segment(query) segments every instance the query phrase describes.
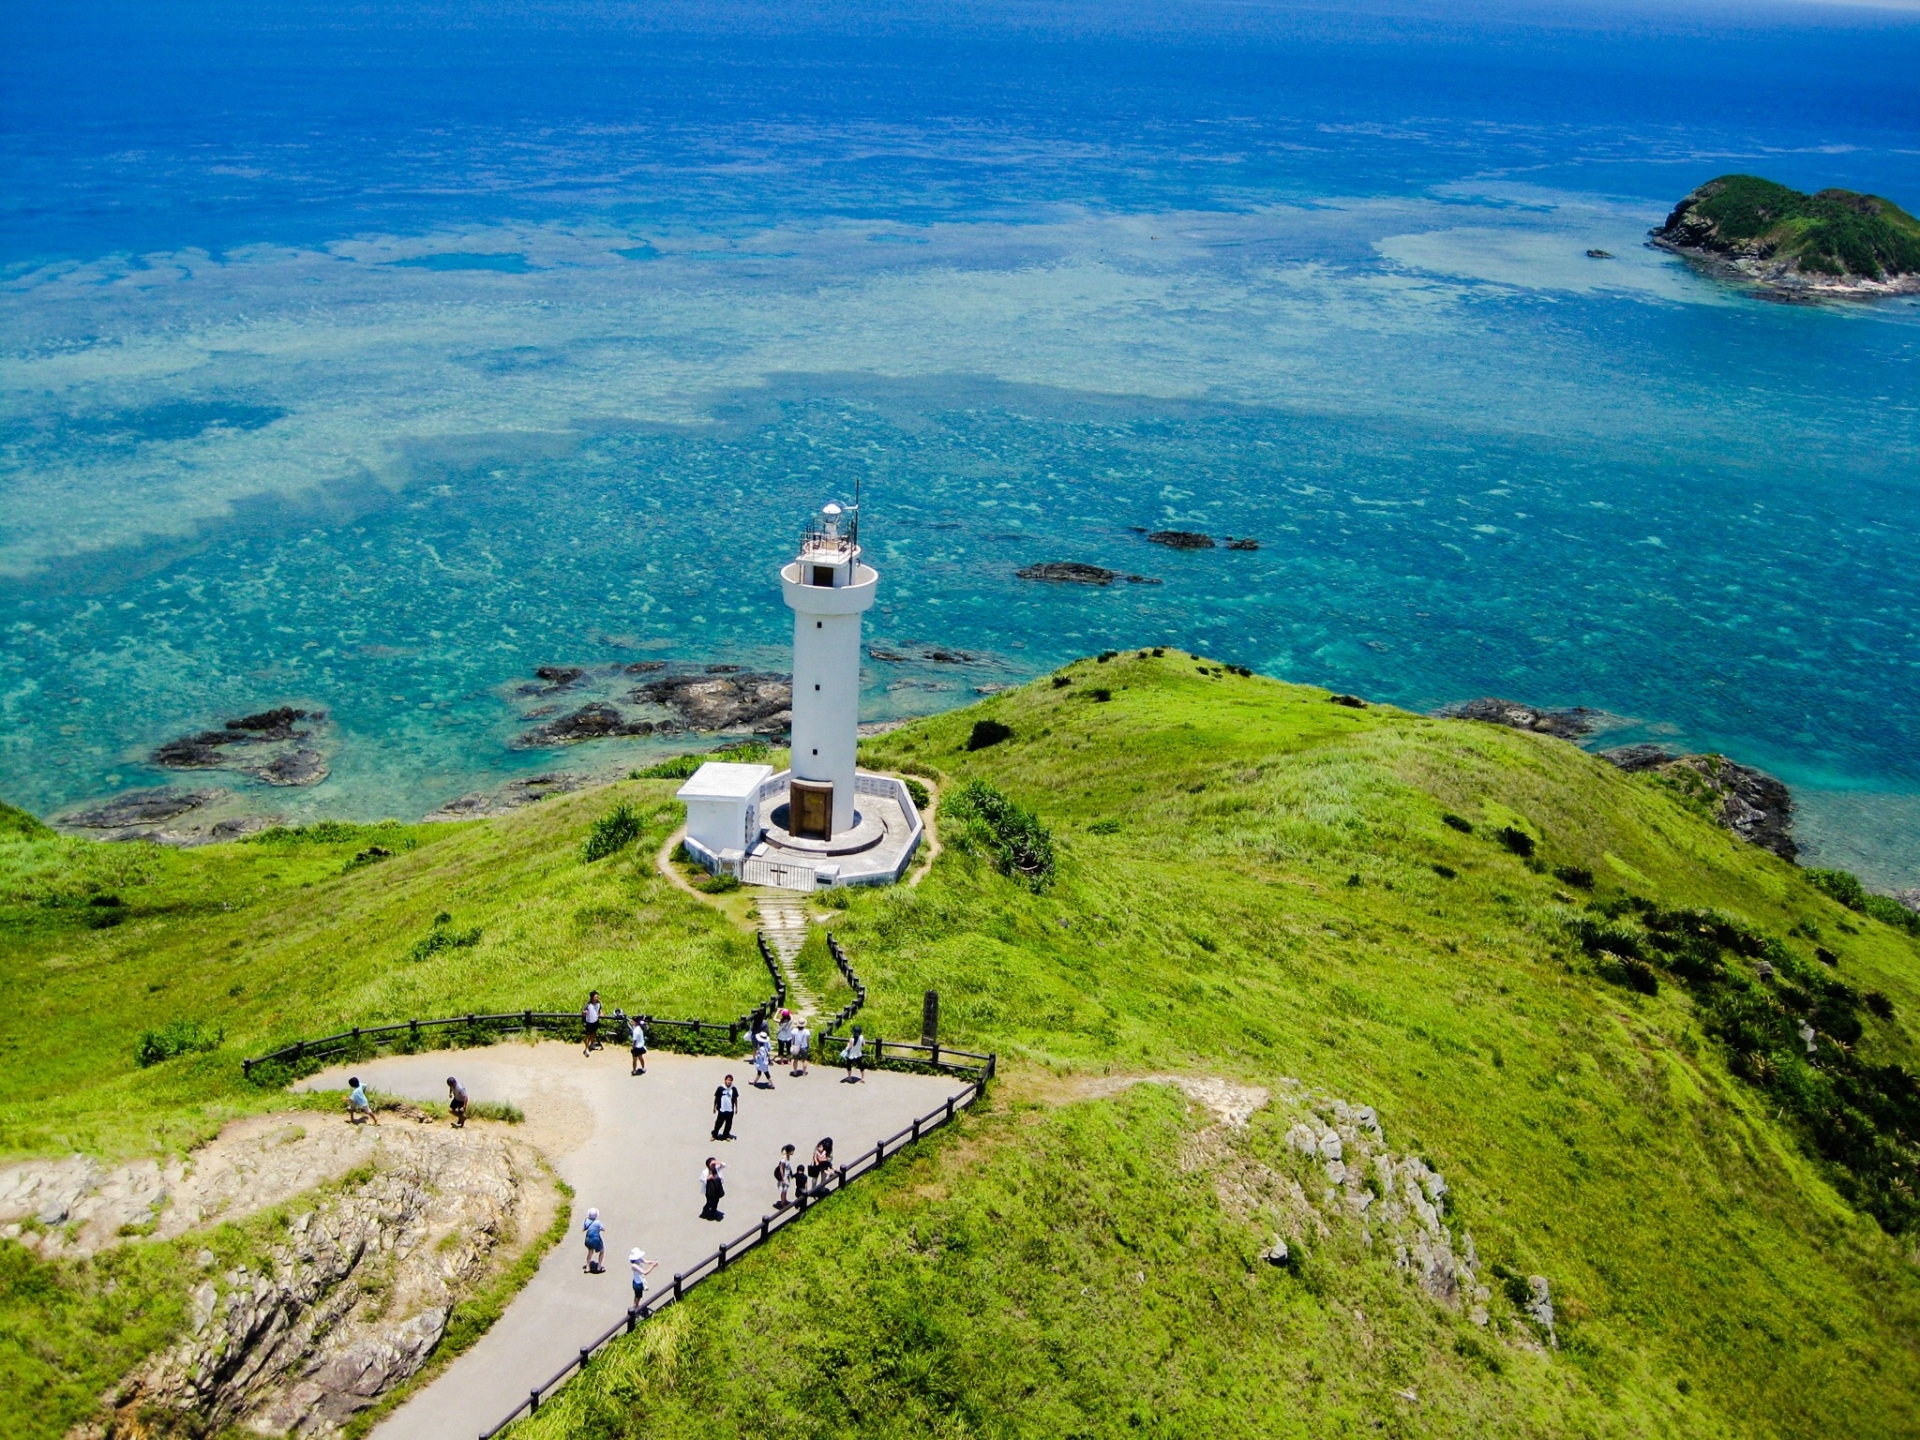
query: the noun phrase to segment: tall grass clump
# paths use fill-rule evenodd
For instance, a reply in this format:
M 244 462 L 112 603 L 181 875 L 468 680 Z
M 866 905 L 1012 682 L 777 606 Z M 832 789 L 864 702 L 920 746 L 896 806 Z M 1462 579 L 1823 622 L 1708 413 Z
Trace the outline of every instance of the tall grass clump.
M 622 801 L 594 821 L 583 847 L 583 862 L 591 863 L 612 855 L 627 847 L 641 834 L 644 827 L 642 819 L 629 803 Z
M 1002 874 L 1021 881 L 1037 892 L 1046 889 L 1056 871 L 1052 835 L 1033 810 L 1021 805 L 987 783 L 976 779 L 942 802 L 941 817 L 958 849 L 976 848 L 991 856 Z

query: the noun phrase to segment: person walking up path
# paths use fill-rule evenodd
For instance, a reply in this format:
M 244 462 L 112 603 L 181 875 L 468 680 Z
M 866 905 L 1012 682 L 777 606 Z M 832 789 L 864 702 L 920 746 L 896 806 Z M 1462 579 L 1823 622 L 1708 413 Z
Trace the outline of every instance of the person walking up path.
M 587 1258 L 585 1272 L 591 1274 L 604 1273 L 604 1232 L 598 1208 L 589 1208 L 583 1228 Z
M 851 1035 L 845 1046 L 842 1057 L 847 1073 L 842 1083 L 864 1083 L 866 1066 L 865 1041 L 861 1026 L 856 1024 L 852 1028 Z
M 834 1143 L 831 1137 L 823 1137 L 817 1144 L 808 1172 L 809 1191 L 816 1196 L 824 1195 L 827 1191 L 829 1179 L 834 1170 L 833 1153 Z
M 646 1073 L 647 1038 L 644 1026 L 644 1017 L 635 1016 L 630 1019 L 630 1048 L 632 1064 L 629 1075 L 641 1075 Z
M 363 1120 L 370 1120 L 376 1128 L 380 1125 L 366 1090 L 357 1076 L 349 1078 L 348 1084 L 347 1111 L 350 1124 L 359 1124 Z
M 646 1276 L 658 1267 L 659 1262 L 647 1259 L 644 1251 L 638 1248 L 630 1250 L 629 1261 L 631 1277 L 632 1301 L 631 1309 L 635 1311 L 640 1309 L 644 1301 Z
M 782 1147 L 781 1156 L 774 1169 L 774 1176 L 777 1187 L 776 1209 L 783 1209 L 792 1205 L 791 1192 L 796 1175 L 796 1167 L 794 1163 L 795 1145 L 787 1144 Z
M 598 989 L 592 990 L 582 1012 L 583 1028 L 583 1055 L 589 1055 L 600 1046 L 599 1031 L 602 1009 Z
M 449 1076 L 446 1081 L 449 1094 L 448 1106 L 453 1119 L 454 1128 L 464 1128 L 470 1103 L 468 1093 L 455 1077 Z
M 775 1088 L 771 1076 L 772 1057 L 769 1037 L 763 1028 L 754 1035 L 754 1048 L 752 1062 L 756 1076 L 754 1083 L 755 1087 L 771 1091 Z
M 711 1136 L 715 1140 L 731 1140 L 733 1123 L 738 1104 L 739 1094 L 732 1075 L 728 1074 L 721 1085 L 715 1089 L 714 1102 L 715 1120 Z
M 715 1221 L 724 1220 L 724 1214 L 717 1208 L 725 1193 L 723 1178 L 725 1164 L 714 1157 L 709 1157 L 705 1163 L 702 1179 L 702 1186 L 705 1203 L 700 1218 Z
M 795 1026 L 792 1056 L 793 1066 L 789 1076 L 796 1078 L 805 1076 L 808 1072 L 811 1038 L 811 1033 L 807 1022 L 803 1017 Z

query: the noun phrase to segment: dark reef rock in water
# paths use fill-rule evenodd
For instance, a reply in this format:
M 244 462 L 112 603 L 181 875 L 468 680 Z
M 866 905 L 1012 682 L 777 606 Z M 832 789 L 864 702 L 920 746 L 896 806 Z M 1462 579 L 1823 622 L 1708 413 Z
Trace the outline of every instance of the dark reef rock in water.
M 666 661 L 648 660 L 628 663 L 621 667 L 621 672 L 627 675 L 640 675 L 657 673 L 666 669 Z
M 911 657 L 905 654 L 878 647 L 869 646 L 868 653 L 873 660 L 885 663 L 908 663 Z
M 552 796 L 570 793 L 593 783 L 590 776 L 565 772 L 558 772 L 513 781 L 493 792 L 474 792 L 451 801 L 423 817 L 423 824 L 482 818 L 504 814 Z
M 746 729 L 762 734 L 783 734 L 791 720 L 792 691 L 789 677 L 780 674 L 739 672 L 735 673 L 667 676 L 634 690 L 630 699 L 664 707 L 690 728 L 707 731 Z
M 1652 245 L 1704 262 L 1730 276 L 1757 283 L 1784 297 L 1869 297 L 1920 292 L 1920 221 L 1881 197 L 1834 188 L 1807 194 L 1756 176 L 1733 174 L 1711 180 L 1682 199 L 1662 225 L 1649 234 Z
M 650 735 L 660 728 L 655 722 L 629 718 L 613 705 L 594 701 L 525 733 L 515 742 L 521 748 L 536 748 L 571 744 L 594 739 Z
M 1150 533 L 1147 537 L 1150 542 L 1178 550 L 1204 550 L 1216 548 L 1215 542 L 1211 536 L 1196 532 L 1176 530 L 1163 530 Z
M 522 693 L 538 695 L 554 694 L 577 683 L 587 672 L 579 667 L 549 665 L 537 667 L 534 673 L 540 684 L 530 684 L 522 687 Z
M 65 816 L 62 823 L 73 827 L 108 830 L 158 824 L 177 818 L 223 797 L 226 792 L 218 790 L 191 790 L 170 786 L 127 792 L 90 809 Z
M 1121 572 L 1086 563 L 1059 561 L 1030 565 L 1016 571 L 1016 577 L 1024 580 L 1106 586 L 1121 578 Z
M 1594 259 L 1611 259 L 1615 258 L 1612 252 L 1599 248 L 1590 248 L 1585 251 L 1587 258 Z
M 1706 807 L 1722 825 L 1743 839 L 1792 862 L 1797 861 L 1798 847 L 1791 835 L 1793 801 L 1788 787 L 1772 776 L 1718 754 L 1676 754 L 1654 744 L 1640 744 L 1601 752 L 1603 758 L 1630 773 L 1658 774 L 1688 798 Z
M 942 649 L 933 649 L 926 652 L 924 658 L 934 663 L 948 665 L 977 663 L 979 657 L 967 653 Z
M 1474 720 L 1575 741 L 1594 732 L 1601 712 L 1584 707 L 1561 710 L 1541 709 L 1494 697 L 1484 697 L 1443 707 L 1434 713 L 1439 717 Z
M 165 742 L 152 753 L 151 762 L 163 768 L 178 770 L 220 769 L 246 775 L 275 786 L 311 786 L 325 779 L 330 771 L 322 751 L 301 743 L 313 739 L 313 728 L 300 728 L 302 720 L 317 726 L 325 722 L 326 713 L 283 706 L 225 722 L 221 729 L 204 731 Z
M 1260 545 L 1257 539 L 1250 537 L 1227 537 L 1226 548 L 1230 551 L 1250 552 L 1260 550 Z

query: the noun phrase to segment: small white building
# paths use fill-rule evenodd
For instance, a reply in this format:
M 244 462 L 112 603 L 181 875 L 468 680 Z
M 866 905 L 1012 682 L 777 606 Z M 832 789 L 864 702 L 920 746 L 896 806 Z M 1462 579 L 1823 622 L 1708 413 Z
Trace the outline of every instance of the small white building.
M 766 781 L 775 773 L 771 765 L 705 762 L 676 794 L 687 806 L 687 840 L 691 852 L 705 852 L 719 862 L 736 867 L 760 834 L 759 795 Z
M 791 767 L 775 775 L 768 766 L 708 762 L 676 793 L 688 806 L 687 850 L 708 869 L 753 883 L 807 891 L 823 885 L 887 884 L 903 875 L 923 836 L 922 820 L 903 781 L 857 770 L 862 615 L 874 602 L 879 576 L 862 558 L 856 515 L 830 502 L 804 534 L 798 556 L 781 569 L 782 596 L 794 615 Z

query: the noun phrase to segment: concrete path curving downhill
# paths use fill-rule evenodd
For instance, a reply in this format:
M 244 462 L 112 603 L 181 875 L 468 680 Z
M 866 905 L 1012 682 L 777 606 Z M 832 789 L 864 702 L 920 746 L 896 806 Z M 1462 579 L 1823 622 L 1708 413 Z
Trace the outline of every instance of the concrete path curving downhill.
M 623 1314 L 631 1300 L 626 1255 L 636 1245 L 661 1264 L 649 1280 L 654 1290 L 774 1210 L 772 1171 L 783 1143 L 793 1143 L 802 1162 L 822 1136 L 834 1137 L 836 1152 L 850 1157 L 905 1127 L 966 1087 L 952 1078 L 873 1072 L 863 1084 L 846 1084 L 838 1071 L 818 1068 L 799 1080 L 776 1068 L 774 1091 L 754 1090 L 747 1061 L 653 1053 L 646 1075 L 630 1078 L 628 1050 L 611 1045 L 589 1057 L 569 1044 L 509 1042 L 483 1049 L 380 1058 L 328 1070 L 304 1082 L 311 1088 L 340 1088 L 349 1069 L 377 1092 L 412 1099 L 445 1100 L 447 1075 L 458 1076 L 474 1101 L 511 1100 L 528 1116 L 523 1132 L 574 1189 L 573 1229 L 485 1337 L 373 1431 L 374 1440 L 475 1440 Z M 710 1139 L 714 1090 L 732 1072 L 743 1096 L 732 1142 Z M 709 1154 L 727 1162 L 723 1224 L 701 1221 L 700 1173 Z M 589 1207 L 598 1208 L 605 1228 L 607 1273 L 586 1275 L 580 1226 Z

